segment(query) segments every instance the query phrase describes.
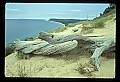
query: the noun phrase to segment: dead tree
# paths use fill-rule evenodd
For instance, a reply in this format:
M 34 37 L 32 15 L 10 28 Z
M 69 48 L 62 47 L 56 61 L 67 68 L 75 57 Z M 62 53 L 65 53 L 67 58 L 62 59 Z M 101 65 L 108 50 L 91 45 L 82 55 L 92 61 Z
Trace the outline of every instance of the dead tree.
M 44 41 L 14 41 L 16 47 L 16 51 L 20 51 L 25 54 L 33 53 L 34 54 L 48 55 L 53 54 L 57 54 L 72 50 L 74 48 L 78 45 L 78 42 L 75 40 L 71 41 L 65 42 L 64 43 L 54 44 L 49 44 L 48 42 Z
M 90 58 L 90 64 L 94 66 L 97 69 L 95 70 L 99 70 L 100 65 L 99 58 L 100 57 L 102 53 L 107 53 L 115 50 L 115 38 L 107 39 L 92 39 L 85 36 L 83 36 L 79 34 L 65 34 L 61 35 L 63 34 L 56 35 L 50 34 L 46 32 L 40 32 L 39 38 L 45 40 L 43 41 L 15 41 L 16 50 L 19 51 L 20 51 L 25 54 L 29 54 L 30 53 L 35 54 L 48 55 L 55 54 L 53 55 L 63 53 L 68 51 L 72 51 L 72 50 L 77 48 L 77 50 L 88 49 L 92 52 L 93 52 L 93 54 Z

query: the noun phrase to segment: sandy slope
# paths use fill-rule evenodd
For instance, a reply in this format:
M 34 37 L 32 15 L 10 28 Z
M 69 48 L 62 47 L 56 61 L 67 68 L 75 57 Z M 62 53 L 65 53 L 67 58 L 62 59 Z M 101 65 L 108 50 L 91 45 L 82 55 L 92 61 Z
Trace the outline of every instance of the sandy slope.
M 84 64 L 84 63 L 88 62 L 90 55 L 72 54 L 74 55 L 63 55 L 51 57 L 45 56 L 34 56 L 29 59 L 18 60 L 16 57 L 17 52 L 14 53 L 10 55 L 5 58 L 5 76 L 8 77 L 13 77 L 20 76 L 21 70 L 23 75 L 24 74 L 28 77 L 48 77 L 71 78 L 87 78 L 87 76 L 82 75 L 75 69 L 78 69 L 80 63 Z M 100 57 L 100 61 L 101 65 L 100 67 L 100 71 L 98 71 L 94 72 L 94 78 L 114 78 L 115 76 L 115 59 L 108 59 L 104 57 Z M 99 29 L 95 29 L 93 33 L 89 34 L 85 35 L 87 36 L 94 35 L 104 35 L 100 38 L 104 37 L 108 38 L 113 37 L 115 37 L 116 29 L 116 24 L 114 20 L 109 20 L 108 22 L 107 20 L 105 27 L 107 28 Z M 61 33 L 73 33 L 70 28 Z M 76 32 L 74 33 L 80 33 L 81 29 L 81 28 Z
M 55 57 L 36 56 L 26 60 L 17 60 L 19 61 L 14 60 L 14 63 L 12 60 L 11 64 L 9 60 L 11 60 L 12 59 L 16 59 L 15 54 L 17 53 L 12 53 L 14 54 L 9 55 L 6 60 L 7 60 L 9 61 L 4 62 L 6 63 L 5 67 L 6 66 L 5 76 L 9 77 L 9 76 L 11 77 L 18 76 L 19 72 L 17 71 L 22 70 L 23 72 L 21 73 L 26 74 L 24 73 L 28 74 L 25 76 L 30 77 L 51 77 L 68 78 L 87 78 L 87 76 L 84 76 L 79 73 L 76 69 L 79 67 L 79 63 L 85 64 L 84 63 L 88 62 L 89 58 L 90 57 L 86 56 L 75 55 L 74 59 L 68 60 L 69 58 L 63 56 Z M 114 78 L 115 76 L 115 59 L 109 59 L 102 57 L 100 59 L 101 65 L 99 73 L 98 71 L 94 73 L 94 78 Z M 21 68 L 19 66 L 20 64 Z M 11 56 L 13 57 L 8 57 Z M 25 70 L 24 68 L 25 66 Z

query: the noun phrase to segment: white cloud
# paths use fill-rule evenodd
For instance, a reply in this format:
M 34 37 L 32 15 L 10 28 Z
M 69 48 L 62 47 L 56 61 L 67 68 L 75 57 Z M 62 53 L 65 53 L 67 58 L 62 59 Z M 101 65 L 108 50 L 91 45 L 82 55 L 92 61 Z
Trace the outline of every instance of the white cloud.
M 83 10 L 68 10 L 71 12 L 81 12 Z
M 11 8 L 9 8 L 5 10 L 9 11 L 19 11 L 19 9 Z
M 56 13 L 48 12 L 44 13 L 40 12 L 38 13 L 19 13 L 15 15 L 19 16 L 17 15 L 22 16 L 22 15 L 25 16 L 33 16 L 38 15 L 36 16 L 43 15 L 56 15 L 60 14 L 59 15 L 64 13 Z M 9 15 L 14 15 L 12 14 L 6 14 Z
M 81 12 L 83 10 L 62 10 L 56 9 L 56 11 L 60 11 L 69 12 Z
M 63 14 L 61 13 L 39 13 L 42 14 Z
M 54 12 L 34 12 L 32 13 L 26 13 L 29 15 L 41 15 L 39 14 L 43 15 L 45 14 L 48 15 L 54 15 L 58 14 L 62 14 L 64 13 Z
M 11 5 L 16 4 L 23 4 L 27 5 L 27 4 L 31 5 L 35 5 L 33 4 L 38 5 L 80 5 L 80 3 L 6 3 Z

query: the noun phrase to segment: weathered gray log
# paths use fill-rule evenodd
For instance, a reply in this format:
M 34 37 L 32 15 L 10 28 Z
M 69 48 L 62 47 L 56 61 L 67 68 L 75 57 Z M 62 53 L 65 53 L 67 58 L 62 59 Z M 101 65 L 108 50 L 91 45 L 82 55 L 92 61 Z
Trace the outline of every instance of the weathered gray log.
M 96 48 L 102 46 L 100 45 L 109 39 L 104 38 L 102 39 L 92 39 L 85 36 L 83 36 L 79 34 L 66 34 L 60 35 L 62 34 L 56 35 L 55 35 L 45 32 L 40 32 L 39 38 L 44 40 L 50 43 L 51 44 L 63 43 L 68 41 L 77 40 L 78 42 L 78 46 L 82 47 L 83 48 L 88 48 L 92 51 L 94 51 Z
M 18 41 L 14 41 L 15 45 L 16 49 L 15 47 L 16 50 L 20 50 L 24 48 L 29 47 L 35 45 L 44 43 L 49 44 L 48 42 L 44 41 L 24 41 L 16 40 Z
M 58 44 L 49 44 L 48 42 L 44 41 L 37 41 L 37 44 L 36 41 L 30 41 L 32 42 L 28 41 L 17 41 L 15 42 L 16 50 L 16 51 L 20 51 L 25 54 L 29 53 L 38 54 L 46 55 L 55 54 L 59 54 L 64 52 L 69 51 L 76 47 L 78 44 L 79 43 L 75 40 L 71 41 L 70 41 Z
M 55 54 L 53 55 L 58 54 L 69 51 L 75 48 L 78 44 L 79 43 L 75 40 L 71 41 L 65 42 L 64 43 L 54 44 L 49 44 L 49 45 L 45 47 L 35 51 L 35 52 L 32 53 L 34 54 L 39 54 L 46 55 Z
M 22 52 L 26 53 L 30 53 L 38 49 L 40 49 L 50 44 L 47 42 L 40 42 L 40 43 L 35 45 L 34 43 L 34 45 L 30 45 L 27 47 L 21 50 Z
M 83 36 L 79 34 L 70 34 L 56 35 L 50 34 L 46 32 L 40 32 L 39 38 L 44 40 L 46 41 L 17 41 L 15 42 L 16 50 L 21 51 L 21 52 L 26 54 L 29 53 L 45 55 L 56 54 L 58 54 L 73 50 L 73 49 L 78 48 L 77 50 L 80 49 L 78 50 L 84 49 L 88 49 L 92 51 L 93 51 L 93 55 L 90 58 L 90 64 L 94 65 L 98 71 L 99 69 L 100 64 L 99 62 L 99 58 L 102 53 L 107 52 L 114 51 L 115 49 L 115 38 L 111 39 L 92 39 L 85 36 Z
M 113 40 L 115 39 L 110 39 L 106 41 L 102 44 L 101 43 L 101 47 L 96 48 L 93 54 L 90 58 L 90 63 L 96 67 L 96 70 L 99 70 L 100 65 L 99 58 L 100 56 L 104 51 L 109 49 L 111 45 L 112 46 L 115 46 L 113 45 L 115 41 Z
M 74 40 L 82 40 L 87 41 L 91 43 L 96 43 L 94 41 L 89 38 L 85 36 L 83 36 L 79 34 L 65 34 L 61 35 L 63 34 L 59 35 L 56 35 L 50 34 L 46 32 L 41 32 L 38 34 L 40 34 L 38 38 L 42 39 L 50 43 L 50 44 L 54 44 L 61 43 Z
M 104 51 L 108 50 L 111 46 L 115 46 L 115 38 L 108 40 L 110 39 L 104 39 L 100 40 L 96 39 L 98 40 L 94 39 L 91 39 L 87 37 L 83 36 L 79 34 L 75 34 L 63 35 L 53 35 L 45 32 L 41 32 L 39 38 L 42 39 L 43 39 L 48 42 L 53 44 L 57 43 L 61 43 L 72 40 L 77 40 L 79 44 L 77 45 L 80 46 L 80 44 L 85 45 L 81 47 L 85 48 L 89 48 L 90 50 L 93 49 L 94 53 L 93 54 L 90 58 L 90 60 L 91 64 L 92 64 L 97 68 L 95 69 L 99 70 L 99 57 Z M 83 44 L 82 42 L 86 42 L 86 41 L 91 43 L 87 44 L 89 43 L 85 44 L 87 43 Z M 114 48 L 113 49 L 114 51 Z

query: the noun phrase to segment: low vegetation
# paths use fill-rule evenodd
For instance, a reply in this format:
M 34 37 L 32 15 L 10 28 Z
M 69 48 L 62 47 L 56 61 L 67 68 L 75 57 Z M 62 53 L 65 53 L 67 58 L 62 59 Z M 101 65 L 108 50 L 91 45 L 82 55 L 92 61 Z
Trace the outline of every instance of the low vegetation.
M 25 41 L 33 41 L 35 39 L 32 37 L 27 37 L 26 36 Z
M 98 20 L 94 22 L 94 27 L 97 28 L 104 28 L 104 21 L 100 20 Z
M 5 50 L 5 56 L 7 56 L 12 53 L 14 52 L 15 48 L 14 43 L 12 43 L 6 47 Z
M 7 46 L 5 49 L 5 56 L 7 56 L 15 51 L 15 48 L 14 43 L 11 43 L 8 45 Z M 32 37 L 31 37 L 27 37 L 26 36 L 25 41 L 32 41 L 36 39 Z M 19 58 L 20 58 L 20 57 L 19 56 Z
M 18 76 L 21 77 L 26 77 L 27 75 L 26 68 L 24 64 L 25 63 L 18 63 L 17 66 L 17 70 L 16 71 Z
M 67 25 L 67 26 L 55 29 L 56 30 L 49 31 L 49 33 L 57 33 L 62 32 L 68 28 L 74 27 L 74 26 L 79 24 L 83 24 L 84 28 L 83 28 L 82 32 L 83 31 L 82 33 L 88 34 L 86 33 L 92 33 L 93 31 L 93 29 L 88 29 L 88 31 L 85 29 L 84 29 L 86 26 L 87 25 L 91 24 L 91 27 L 98 28 L 104 28 L 105 23 L 107 20 L 111 20 L 114 16 L 115 18 L 116 12 L 116 5 L 114 4 L 110 4 L 110 6 L 104 10 L 103 14 L 101 13 L 100 12 L 100 16 L 93 19 L 94 20 L 89 20 L 85 21 L 87 20 L 83 21 L 70 24 Z
M 81 62 L 79 65 L 78 63 L 78 68 L 75 70 L 77 71 L 82 75 L 89 77 L 93 77 L 94 76 L 93 72 L 94 70 L 95 69 L 86 63 L 84 64 L 86 65 L 82 65 Z
M 30 55 L 29 54 L 25 54 L 20 51 L 18 51 L 16 55 L 18 59 L 29 59 L 30 57 Z
M 81 31 L 81 34 L 88 34 L 93 32 L 94 28 L 95 27 L 83 27 Z
M 29 68 L 25 63 L 26 62 L 20 61 L 16 64 L 16 69 L 12 70 L 12 71 L 8 69 L 7 70 L 9 76 L 12 77 L 28 77 L 28 74 L 31 73 L 32 73 L 31 66 L 32 68 L 31 64 L 29 64 Z

